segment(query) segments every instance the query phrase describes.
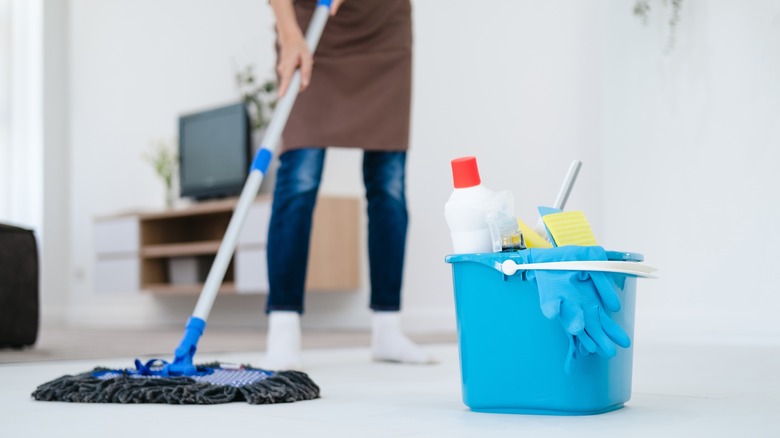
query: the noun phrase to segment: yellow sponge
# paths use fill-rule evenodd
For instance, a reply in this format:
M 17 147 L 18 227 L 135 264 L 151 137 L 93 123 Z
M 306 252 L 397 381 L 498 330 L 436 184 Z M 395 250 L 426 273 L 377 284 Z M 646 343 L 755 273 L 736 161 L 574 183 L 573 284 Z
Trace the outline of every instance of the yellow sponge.
M 582 246 L 594 246 L 598 244 L 587 220 L 582 211 L 568 211 L 566 212 L 554 213 L 543 216 L 543 220 L 554 241 L 557 246 L 573 245 Z
M 551 248 L 552 246 L 550 243 L 518 218 L 517 220 L 519 228 L 523 235 L 525 243 L 528 248 Z

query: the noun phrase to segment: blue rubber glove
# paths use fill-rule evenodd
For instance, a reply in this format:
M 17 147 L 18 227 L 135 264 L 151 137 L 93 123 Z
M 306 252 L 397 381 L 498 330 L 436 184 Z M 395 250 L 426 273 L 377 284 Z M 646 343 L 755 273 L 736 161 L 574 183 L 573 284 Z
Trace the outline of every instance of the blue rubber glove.
M 551 271 L 537 270 L 528 272 L 528 278 L 537 280 L 541 308 L 545 317 L 549 319 L 557 318 L 570 338 L 569 356 L 567 360 L 567 368 L 578 353 L 585 355 L 595 353 L 608 358 L 614 357 L 617 352 L 616 345 L 626 348 L 630 345 L 630 339 L 623 329 L 606 314 L 603 309 L 618 312 L 621 306 L 612 274 L 602 272 L 584 271 Z M 529 249 L 529 263 L 539 263 L 563 261 L 607 260 L 606 251 L 601 247 L 564 246 L 550 249 Z

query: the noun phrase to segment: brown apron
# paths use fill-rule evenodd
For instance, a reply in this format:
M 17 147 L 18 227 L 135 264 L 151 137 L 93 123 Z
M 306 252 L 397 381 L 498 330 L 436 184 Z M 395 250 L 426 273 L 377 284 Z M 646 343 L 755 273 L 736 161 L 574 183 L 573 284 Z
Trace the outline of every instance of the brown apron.
M 314 65 L 310 86 L 298 96 L 283 133 L 280 153 L 296 148 L 333 146 L 359 148 L 369 150 L 403 151 L 408 148 L 410 118 L 412 49 L 411 6 L 409 0 L 347 0 L 342 5 L 337 14 L 329 19 L 314 56 Z M 297 0 L 294 4 L 299 24 L 306 31 L 317 0 Z

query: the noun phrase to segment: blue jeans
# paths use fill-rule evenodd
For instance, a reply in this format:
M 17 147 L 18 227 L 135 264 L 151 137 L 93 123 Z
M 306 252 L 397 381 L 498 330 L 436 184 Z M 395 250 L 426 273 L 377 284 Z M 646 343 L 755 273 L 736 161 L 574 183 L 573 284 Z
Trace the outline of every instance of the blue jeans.
M 268 270 L 270 291 L 265 312 L 280 310 L 303 312 L 305 279 L 313 211 L 321 179 L 326 150 L 322 148 L 293 149 L 280 156 L 280 166 L 277 172 L 269 230 L 267 249 Z M 366 190 L 368 222 L 368 247 L 371 291 L 370 308 L 377 311 L 396 311 L 400 309 L 401 288 L 408 218 L 405 196 L 405 152 L 365 151 L 363 158 L 363 178 Z

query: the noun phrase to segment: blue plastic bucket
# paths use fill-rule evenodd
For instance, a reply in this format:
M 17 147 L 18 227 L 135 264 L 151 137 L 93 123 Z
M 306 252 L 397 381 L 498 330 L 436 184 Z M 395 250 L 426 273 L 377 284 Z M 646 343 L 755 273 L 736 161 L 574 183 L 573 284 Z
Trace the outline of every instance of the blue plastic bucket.
M 569 341 L 558 321 L 545 319 L 541 311 L 536 281 L 526 279 L 522 272 L 508 277 L 495 267 L 510 258 L 518 264 L 527 263 L 525 251 L 508 253 L 448 255 L 445 260 L 452 264 L 462 381 L 463 401 L 471 410 L 482 412 L 564 415 L 585 415 L 602 413 L 621 408 L 631 397 L 633 347 L 625 349 L 619 348 L 616 356 L 610 359 L 595 354 L 577 357 L 569 373 L 563 369 L 569 347 Z M 622 305 L 621 311 L 609 314 L 625 331 L 633 341 L 636 289 L 636 276 L 613 273 Z M 608 251 L 609 260 L 643 261 L 640 254 Z

